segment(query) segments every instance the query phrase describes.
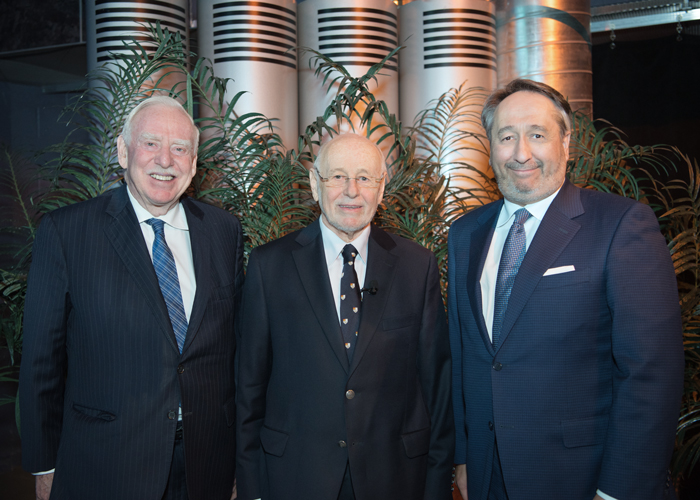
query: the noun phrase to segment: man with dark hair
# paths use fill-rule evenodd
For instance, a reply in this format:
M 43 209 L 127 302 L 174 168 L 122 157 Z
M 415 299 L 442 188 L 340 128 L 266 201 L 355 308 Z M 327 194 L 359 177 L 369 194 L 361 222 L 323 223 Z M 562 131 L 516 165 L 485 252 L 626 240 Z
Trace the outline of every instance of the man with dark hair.
M 234 323 L 243 279 L 241 226 L 237 219 L 224 211 L 182 196 L 196 172 L 198 132 L 192 119 L 176 100 L 160 95 L 143 101 L 128 116 L 123 133 L 118 139 L 118 157 L 127 185 L 88 201 L 57 210 L 43 217 L 35 242 L 24 315 L 24 347 L 20 377 L 20 397 L 24 469 L 36 474 L 37 499 L 102 500 L 142 499 L 147 500 L 229 500 L 234 487 L 235 453 Z
M 322 216 L 306 228 L 253 250 L 250 257 L 241 315 L 238 388 L 238 491 L 240 500 L 372 500 L 377 499 L 450 500 L 450 490 L 454 434 L 451 405 L 449 343 L 435 255 L 419 245 L 376 228 L 370 224 L 383 197 L 386 169 L 381 149 L 363 136 L 344 134 L 323 145 L 309 176 L 313 195 L 320 205 Z
M 516 80 L 488 97 L 481 118 L 491 143 L 491 164 L 504 199 L 471 211 L 452 225 L 449 240 L 449 323 L 453 362 L 453 397 L 456 431 L 456 482 L 463 497 L 472 500 L 610 500 L 661 500 L 667 490 L 667 471 L 672 451 L 683 382 L 683 354 L 680 315 L 674 269 L 654 213 L 645 205 L 623 197 L 580 189 L 565 179 L 572 122 L 571 110 L 565 99 L 550 86 L 527 80 Z

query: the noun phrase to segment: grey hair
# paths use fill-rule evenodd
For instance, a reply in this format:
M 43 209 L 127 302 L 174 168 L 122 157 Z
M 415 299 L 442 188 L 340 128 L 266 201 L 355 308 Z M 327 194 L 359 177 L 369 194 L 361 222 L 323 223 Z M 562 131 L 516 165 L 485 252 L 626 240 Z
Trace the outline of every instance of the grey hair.
M 338 134 L 330 140 L 322 144 L 314 161 L 313 165 L 317 175 L 321 170 L 321 165 L 325 162 L 328 152 L 328 146 L 333 143 L 336 139 L 347 136 L 355 136 L 366 140 L 375 147 L 381 159 L 382 173 L 387 174 L 387 168 L 384 154 L 377 144 L 361 135 L 352 133 Z
M 138 113 L 149 107 L 156 105 L 179 109 L 187 116 L 193 128 L 195 139 L 193 146 L 195 154 L 198 146 L 200 132 L 193 119 L 182 106 L 178 101 L 173 98 L 163 95 L 159 95 L 141 100 L 139 104 L 133 108 L 126 118 L 121 134 L 126 144 L 129 145 L 132 138 L 132 126 L 133 120 Z
M 493 121 L 496 109 L 501 102 L 511 95 L 521 91 L 533 92 L 544 96 L 551 100 L 554 104 L 562 113 L 557 119 L 561 130 L 561 137 L 565 136 L 570 131 L 573 120 L 573 115 L 571 107 L 563 95 L 553 88 L 543 83 L 525 79 L 515 79 L 502 88 L 495 91 L 487 98 L 484 104 L 481 116 L 482 124 L 486 132 L 488 138 L 491 140 Z

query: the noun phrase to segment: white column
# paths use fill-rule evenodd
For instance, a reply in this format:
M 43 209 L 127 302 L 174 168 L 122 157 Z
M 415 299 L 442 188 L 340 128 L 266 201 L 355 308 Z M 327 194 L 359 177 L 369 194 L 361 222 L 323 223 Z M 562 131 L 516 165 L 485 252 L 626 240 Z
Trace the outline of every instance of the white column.
M 219 77 L 231 78 L 226 97 L 229 102 L 239 91 L 246 91 L 245 95 L 239 100 L 235 109 L 238 115 L 255 111 L 275 120 L 273 125 L 287 148 L 296 148 L 298 135 L 297 66 L 297 20 L 296 5 L 293 0 L 242 1 L 230 2 L 219 0 L 199 0 L 198 17 L 199 56 L 209 58 L 213 63 L 214 73 Z
M 354 78 L 364 75 L 371 66 L 379 62 L 398 45 L 398 25 L 397 6 L 390 0 L 303 0 L 298 3 L 299 23 L 299 45 L 317 50 L 345 67 Z M 308 53 L 299 59 L 299 126 L 301 131 L 321 115 L 334 96 L 337 88 L 313 74 L 315 69 L 308 66 L 311 57 Z M 375 82 L 371 82 L 369 86 L 376 99 L 385 101 L 390 111 L 395 114 L 399 113 L 398 96 L 398 59 L 394 58 L 386 64 Z M 358 125 L 359 118 L 352 121 Z

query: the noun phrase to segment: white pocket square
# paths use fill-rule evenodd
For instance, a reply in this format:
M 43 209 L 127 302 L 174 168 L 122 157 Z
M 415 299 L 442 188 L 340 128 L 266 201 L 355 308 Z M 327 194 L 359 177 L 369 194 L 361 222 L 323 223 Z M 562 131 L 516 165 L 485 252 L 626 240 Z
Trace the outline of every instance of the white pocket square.
M 569 266 L 564 266 L 553 268 L 548 269 L 544 274 L 543 276 L 548 276 L 565 273 L 575 271 L 575 267 L 572 265 L 567 265 Z

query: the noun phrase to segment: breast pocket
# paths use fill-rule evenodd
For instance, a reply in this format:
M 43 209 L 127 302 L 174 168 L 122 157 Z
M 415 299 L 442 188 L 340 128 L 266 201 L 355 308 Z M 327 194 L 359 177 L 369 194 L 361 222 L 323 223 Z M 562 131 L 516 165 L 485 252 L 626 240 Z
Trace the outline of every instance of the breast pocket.
M 235 283 L 231 283 L 231 284 L 219 287 L 212 290 L 211 300 L 214 301 L 222 300 L 231 298 L 235 296 Z
M 389 331 L 419 325 L 420 323 L 420 318 L 416 315 L 404 315 L 406 316 L 392 317 L 387 318 L 382 321 L 382 329 L 385 331 Z
M 590 281 L 590 272 L 587 268 L 574 271 L 542 277 L 538 285 L 538 288 L 556 288 L 570 286 L 588 282 Z

